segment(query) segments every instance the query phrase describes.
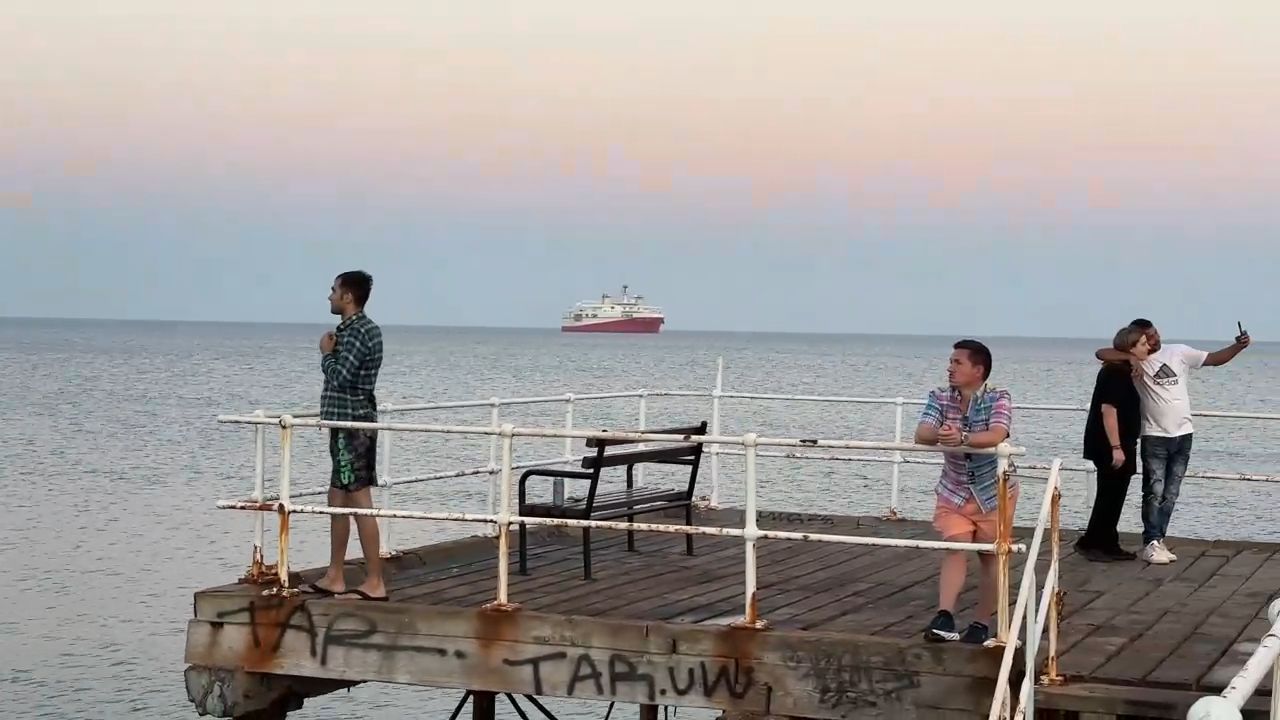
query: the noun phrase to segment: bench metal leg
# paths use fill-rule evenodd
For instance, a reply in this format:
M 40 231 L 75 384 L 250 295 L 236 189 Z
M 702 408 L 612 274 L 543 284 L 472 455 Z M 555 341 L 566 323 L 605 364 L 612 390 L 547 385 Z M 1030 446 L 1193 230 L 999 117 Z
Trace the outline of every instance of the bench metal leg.
M 686 554 L 690 556 L 694 555 L 693 544 L 693 534 L 686 534 Z M 685 512 L 686 526 L 693 526 L 692 510 L 692 505 L 686 505 Z
M 519 527 L 519 572 L 523 575 L 528 575 L 527 554 L 527 526 L 522 523 Z
M 583 528 L 583 547 L 584 569 L 584 580 L 592 580 L 591 570 L 590 539 L 590 528 Z
M 635 552 L 634 531 L 629 529 L 627 532 L 627 547 L 628 551 Z M 627 516 L 628 523 L 635 523 L 635 515 Z

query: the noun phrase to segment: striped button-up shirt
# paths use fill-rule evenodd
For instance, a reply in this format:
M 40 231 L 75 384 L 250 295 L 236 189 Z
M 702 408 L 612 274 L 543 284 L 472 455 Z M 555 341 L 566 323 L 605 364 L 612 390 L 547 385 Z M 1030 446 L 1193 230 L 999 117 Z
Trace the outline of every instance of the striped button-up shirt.
M 321 396 L 321 420 L 375 422 L 377 418 L 375 388 L 383 356 L 382 334 L 379 326 L 360 311 L 343 321 L 336 328 L 336 341 L 333 351 L 322 356 L 321 366 L 325 379 Z
M 967 414 L 961 411 L 962 398 L 959 391 L 948 387 L 940 387 L 930 392 L 919 422 L 939 428 L 945 423 L 971 434 L 999 427 L 1011 432 L 1011 396 L 1007 390 L 986 385 L 971 397 Z M 972 496 L 984 513 L 997 508 L 997 471 L 998 461 L 995 455 L 947 452 L 936 492 L 940 501 L 959 508 Z M 1016 481 L 1010 476 L 1007 487 L 1011 492 L 1016 486 Z

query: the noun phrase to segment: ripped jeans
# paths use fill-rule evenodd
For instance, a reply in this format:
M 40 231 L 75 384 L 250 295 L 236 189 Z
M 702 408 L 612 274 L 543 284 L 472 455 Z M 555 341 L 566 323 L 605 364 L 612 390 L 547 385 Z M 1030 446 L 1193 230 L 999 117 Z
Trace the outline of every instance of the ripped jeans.
M 1141 516 L 1143 524 L 1143 546 L 1153 541 L 1164 539 L 1180 490 L 1180 486 L 1186 472 L 1192 447 L 1192 433 L 1175 437 L 1168 437 L 1144 435 L 1141 439 L 1142 481 L 1142 495 Z

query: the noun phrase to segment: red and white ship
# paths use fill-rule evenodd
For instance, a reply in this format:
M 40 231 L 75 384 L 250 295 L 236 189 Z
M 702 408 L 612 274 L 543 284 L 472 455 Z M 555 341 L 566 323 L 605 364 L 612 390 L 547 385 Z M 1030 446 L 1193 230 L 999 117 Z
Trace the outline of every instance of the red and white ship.
M 643 304 L 644 297 L 640 295 L 630 295 L 628 285 L 623 285 L 621 299 L 603 293 L 599 302 L 583 301 L 578 303 L 563 315 L 561 332 L 638 333 L 658 333 L 666 320 L 661 308 Z

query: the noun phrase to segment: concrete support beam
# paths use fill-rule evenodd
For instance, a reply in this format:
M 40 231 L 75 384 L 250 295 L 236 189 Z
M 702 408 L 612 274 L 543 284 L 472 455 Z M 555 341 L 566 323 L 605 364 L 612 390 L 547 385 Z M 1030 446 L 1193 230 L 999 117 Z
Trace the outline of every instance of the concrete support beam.
M 199 715 L 240 720 L 281 720 L 291 711 L 301 709 L 305 698 L 315 697 L 354 686 L 358 683 L 315 678 L 266 674 L 192 665 L 185 670 L 184 675 L 188 697 Z

